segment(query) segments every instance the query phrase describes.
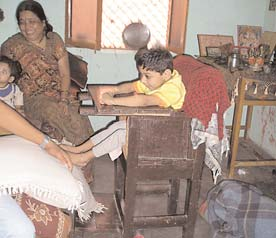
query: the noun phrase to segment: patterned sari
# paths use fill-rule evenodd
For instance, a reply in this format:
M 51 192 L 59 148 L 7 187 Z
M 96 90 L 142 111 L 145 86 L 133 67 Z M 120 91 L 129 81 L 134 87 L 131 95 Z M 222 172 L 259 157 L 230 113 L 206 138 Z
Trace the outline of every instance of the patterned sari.
M 23 70 L 23 74 L 17 83 L 24 95 L 24 107 L 26 118 L 38 128 L 44 130 L 43 125 L 53 128 L 55 133 L 60 135 L 70 142 L 77 145 L 85 141 L 92 135 L 93 131 L 88 117 L 80 115 L 78 111 L 79 103 L 71 94 L 69 98 L 68 114 L 65 115 L 62 108 L 59 103 L 59 91 L 61 87 L 61 78 L 58 67 L 58 60 L 64 56 L 67 52 L 63 42 L 59 35 L 53 32 L 48 32 L 45 50 L 39 47 L 26 40 L 24 36 L 20 33 L 14 35 L 5 41 L 1 47 L 1 53 L 11 58 L 20 62 Z

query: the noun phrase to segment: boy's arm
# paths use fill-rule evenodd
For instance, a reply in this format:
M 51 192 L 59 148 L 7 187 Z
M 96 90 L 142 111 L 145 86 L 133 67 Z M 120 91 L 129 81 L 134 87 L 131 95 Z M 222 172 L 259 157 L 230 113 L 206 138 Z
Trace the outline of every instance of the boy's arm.
M 114 97 L 111 95 L 107 93 L 103 95 L 102 96 L 102 102 L 103 104 L 112 105 L 126 106 L 133 107 L 153 106 L 164 106 L 164 104 L 162 100 L 157 96 L 152 95 L 136 94 L 131 96 L 119 97 Z
M 125 94 L 135 92 L 135 82 L 125 82 L 127 83 L 123 83 L 116 86 L 117 87 L 116 90 L 115 94 Z
M 110 95 L 123 94 L 130 93 L 135 91 L 134 82 L 124 82 L 126 83 L 117 84 L 119 85 L 114 85 L 100 86 L 100 95 L 103 95 L 105 93 L 112 94 Z
M 121 84 L 115 85 L 100 86 L 99 89 L 98 94 L 99 92 L 99 99 L 100 103 L 105 104 L 106 104 L 102 99 L 104 94 L 108 94 L 112 96 L 119 94 L 125 94 L 135 92 L 135 88 L 134 84 L 136 84 L 133 82 L 126 82 Z

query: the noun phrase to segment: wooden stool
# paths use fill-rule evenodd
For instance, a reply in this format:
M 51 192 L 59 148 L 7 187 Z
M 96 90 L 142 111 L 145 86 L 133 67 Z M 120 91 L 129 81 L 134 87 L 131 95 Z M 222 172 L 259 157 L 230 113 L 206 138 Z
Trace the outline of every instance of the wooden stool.
M 240 130 L 244 128 L 244 139 L 249 140 L 248 135 L 248 131 L 251 127 L 251 123 L 253 110 L 253 106 L 276 106 L 276 96 L 272 95 L 264 95 L 262 91 L 260 96 L 259 92 L 255 94 L 251 93 L 250 95 L 247 94 L 246 89 L 248 85 L 263 83 L 259 80 L 250 79 L 246 78 L 241 78 L 238 85 L 238 95 L 236 99 L 235 106 L 233 121 L 231 140 L 231 157 L 229 175 L 230 179 L 234 177 L 234 172 L 235 168 L 241 167 L 258 166 L 276 166 L 276 160 L 270 159 L 254 161 L 237 160 L 237 156 L 239 144 L 239 140 Z M 243 106 L 247 106 L 247 110 L 245 126 L 241 126 L 241 122 L 243 111 Z

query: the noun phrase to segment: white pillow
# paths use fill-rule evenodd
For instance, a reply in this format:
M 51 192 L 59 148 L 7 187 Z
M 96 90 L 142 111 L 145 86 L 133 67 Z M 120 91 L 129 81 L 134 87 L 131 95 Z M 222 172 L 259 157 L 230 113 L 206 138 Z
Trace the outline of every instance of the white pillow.
M 103 206 L 96 202 L 84 177 L 80 169 L 76 167 L 74 167 L 71 173 L 60 161 L 49 155 L 37 145 L 14 135 L 0 137 L 0 194 L 7 193 L 13 194 L 11 193 L 23 192 L 36 199 L 54 206 L 71 210 L 77 210 L 81 219 L 85 220 L 89 219 L 89 216 L 92 211 L 98 212 L 102 212 Z

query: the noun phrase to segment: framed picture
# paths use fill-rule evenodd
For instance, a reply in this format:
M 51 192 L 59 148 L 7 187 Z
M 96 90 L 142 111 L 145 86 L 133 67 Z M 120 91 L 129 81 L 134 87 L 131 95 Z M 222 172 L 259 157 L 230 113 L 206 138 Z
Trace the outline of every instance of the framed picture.
M 269 7 L 269 11 L 275 11 L 276 7 L 276 0 L 270 0 Z
M 255 48 L 259 46 L 262 34 L 262 27 L 260 26 L 254 26 L 242 25 L 238 25 L 237 28 L 238 41 L 238 45 L 242 47 L 246 47 Z
M 218 47 L 206 47 L 207 56 L 210 57 L 214 58 L 221 57 L 221 49 Z
M 234 45 L 234 43 L 233 36 L 225 35 L 216 35 L 202 34 L 198 34 L 197 37 L 198 38 L 199 50 L 200 56 L 207 56 L 207 47 L 219 47 L 226 44 L 230 43 L 230 44 Z
M 276 46 L 276 32 L 264 31 L 262 35 L 262 37 L 260 41 L 261 44 L 268 44 L 269 46 L 269 54 L 271 55 L 273 53 L 274 49 Z

